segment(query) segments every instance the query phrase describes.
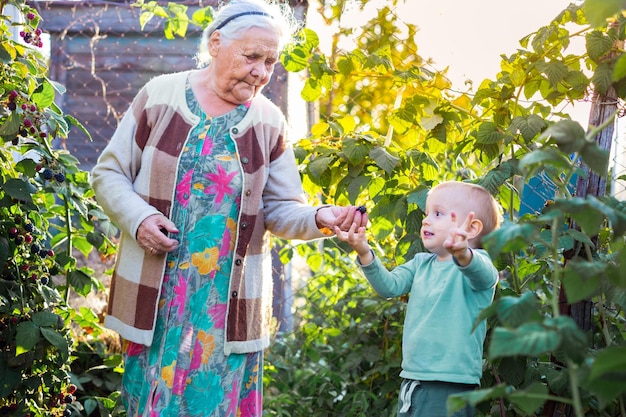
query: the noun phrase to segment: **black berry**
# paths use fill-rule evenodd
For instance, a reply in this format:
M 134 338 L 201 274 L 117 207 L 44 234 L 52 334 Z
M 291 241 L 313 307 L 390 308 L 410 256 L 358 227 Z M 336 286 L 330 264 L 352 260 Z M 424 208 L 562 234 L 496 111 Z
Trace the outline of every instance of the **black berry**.
M 367 213 L 365 212 L 367 211 L 365 206 L 359 206 L 358 209 L 358 211 L 362 213 L 363 214 Z
M 61 172 L 54 174 L 54 178 L 59 182 L 63 182 L 65 179 L 65 175 Z
M 52 170 L 48 168 L 45 168 L 43 172 L 43 178 L 47 180 L 49 180 L 53 178 L 53 174 L 54 175 Z

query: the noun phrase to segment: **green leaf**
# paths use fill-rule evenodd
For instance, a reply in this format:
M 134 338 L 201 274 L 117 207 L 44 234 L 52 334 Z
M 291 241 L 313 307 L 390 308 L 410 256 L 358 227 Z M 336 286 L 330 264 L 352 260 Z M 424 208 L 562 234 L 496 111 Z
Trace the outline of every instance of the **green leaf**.
M 573 303 L 590 298 L 595 295 L 599 289 L 601 281 L 601 274 L 605 271 L 607 266 L 596 262 L 590 262 L 573 259 L 567 262 L 564 272 L 563 283 L 568 302 Z
M 41 333 L 45 339 L 55 347 L 65 362 L 69 356 L 69 347 L 67 339 L 63 335 L 52 329 L 44 327 L 40 329 Z
M 552 60 L 546 63 L 538 63 L 537 67 L 541 72 L 545 74 L 551 86 L 554 87 L 558 84 L 565 78 L 568 73 L 568 68 L 562 61 Z
M 501 297 L 496 303 L 496 310 L 498 318 L 505 327 L 517 327 L 527 322 L 532 317 L 537 315 L 536 313 L 537 303 L 536 296 L 531 292 L 526 292 L 518 297 L 509 296 Z
M 33 323 L 40 327 L 51 327 L 57 325 L 59 321 L 60 316 L 52 312 L 48 311 L 41 311 L 33 314 L 32 319 Z
M 590 24 L 594 27 L 598 27 L 606 25 L 607 19 L 619 13 L 621 9 L 626 8 L 626 3 L 622 0 L 585 0 L 584 5 L 584 12 Z
M 6 64 L 10 63 L 14 59 L 12 55 L 6 48 L 7 45 L 0 44 L 0 62 L 2 62 Z
M 544 210 L 546 214 L 554 212 L 559 213 L 570 213 L 571 216 L 580 227 L 583 232 L 589 236 L 595 236 L 598 232 L 604 220 L 606 214 L 612 213 L 611 209 L 600 201 L 591 197 L 588 198 L 575 197 L 566 199 L 558 199 Z
M 81 132 L 85 134 L 87 138 L 91 141 L 92 139 L 91 133 L 87 130 L 85 126 L 81 123 L 74 117 L 70 115 L 64 115 L 62 119 L 66 121 L 66 125 L 70 124 L 77 127 L 81 130 Z
M 596 394 L 600 401 L 600 406 L 604 407 L 616 399 L 620 395 L 626 392 L 626 347 L 622 346 L 611 346 L 598 353 L 593 362 L 589 376 L 589 388 Z
M 322 93 L 322 88 L 321 84 L 316 80 L 312 78 L 307 79 L 303 88 L 301 92 L 301 96 L 305 101 L 309 102 L 313 102 L 317 100 L 321 97 Z
M 348 160 L 353 164 L 358 164 L 364 161 L 369 154 L 372 149 L 372 145 L 368 142 L 357 138 L 351 138 L 349 137 L 343 140 L 342 150 Z
M 617 82 L 626 77 L 626 54 L 622 54 L 618 59 L 615 64 L 614 72 L 613 73 L 612 80 L 613 82 Z
M 423 211 L 425 211 L 426 203 L 427 196 L 430 188 L 423 185 L 408 193 L 407 202 L 411 204 L 415 204 Z
M 212 7 L 208 6 L 207 7 L 201 8 L 195 11 L 192 15 L 192 19 L 194 23 L 203 29 L 205 29 L 214 19 Z
M 519 390 L 511 393 L 508 397 L 513 403 L 528 415 L 533 415 L 544 403 L 548 398 L 548 388 L 543 383 L 535 382 L 523 390 Z
M 88 295 L 92 287 L 92 278 L 80 270 L 74 270 L 69 273 L 69 282 L 72 288 L 79 294 L 84 296 Z
M 613 69 L 609 63 L 602 61 L 604 62 L 599 63 L 594 72 L 591 78 L 591 80 L 596 90 L 600 94 L 606 94 L 610 87 L 613 81 Z
M 479 125 L 477 136 L 477 143 L 484 144 L 492 144 L 499 143 L 502 139 L 504 135 L 498 129 L 497 125 L 492 122 L 484 122 Z
M 20 322 L 17 326 L 16 341 L 16 357 L 24 353 L 29 351 L 34 348 L 41 338 L 41 335 L 39 327 L 31 321 Z
M 32 99 L 35 104 L 40 108 L 45 108 L 50 106 L 54 101 L 55 95 L 55 91 L 51 83 L 46 79 L 44 79 L 43 83 L 38 87 L 32 95 Z
M 581 363 L 585 358 L 588 352 L 588 343 L 586 334 L 579 327 L 572 317 L 566 316 L 560 316 L 554 319 L 547 319 L 546 323 L 552 327 L 557 328 L 561 336 L 562 340 L 559 349 L 561 351 L 568 357 L 577 363 Z
M 458 411 L 469 405 L 473 407 L 481 403 L 506 396 L 512 389 L 503 384 L 500 384 L 490 388 L 468 391 L 461 394 L 453 394 L 448 397 L 447 402 L 448 412 L 451 413 Z
M 562 120 L 551 126 L 542 134 L 541 138 L 546 138 L 557 145 L 562 152 L 569 154 L 580 151 L 585 146 L 586 142 L 586 132 L 579 123 L 572 120 Z
M 310 162 L 307 166 L 309 174 L 318 179 L 329 169 L 329 164 L 333 161 L 332 157 L 323 156 L 321 157 L 317 157 Z
M 9 178 L 3 186 L 4 191 L 10 196 L 15 199 L 29 203 L 31 204 L 32 200 L 31 192 L 35 192 L 32 186 L 27 182 L 20 179 L 13 178 Z
M 579 153 L 584 163 L 592 170 L 602 176 L 606 175 L 608 171 L 609 159 L 609 152 L 603 149 L 595 142 L 586 142 L 584 146 Z
M 340 57 L 337 63 L 337 67 L 339 71 L 343 76 L 348 77 L 355 70 L 355 66 L 353 60 L 349 57 Z
M 586 44 L 586 48 L 591 59 L 597 62 L 605 55 L 610 51 L 613 45 L 613 40 L 603 32 L 595 30 L 585 36 Z
M 603 378 L 616 372 L 622 373 L 626 373 L 626 346 L 611 346 L 598 353 L 595 358 L 591 367 L 591 371 L 589 375 L 589 379 L 592 380 Z M 622 381 L 626 384 L 626 378 Z
M 14 395 L 18 386 L 22 380 L 22 369 L 9 366 L 3 354 L 0 358 L 0 398 L 8 398 L 10 395 Z
M 512 121 L 509 129 L 513 134 L 520 133 L 526 142 L 530 142 L 536 136 L 547 126 L 547 124 L 544 119 L 537 115 L 533 114 L 528 116 L 521 116 L 515 117 Z
M 518 355 L 535 356 L 550 352 L 556 349 L 561 343 L 561 336 L 558 329 L 548 328 L 539 323 L 527 323 L 515 329 L 510 329 L 499 327 L 494 329 L 491 342 L 489 346 L 489 358 L 494 359 L 500 357 L 514 356 Z
M 8 238 L 5 236 L 0 236 L 0 265 L 5 265 L 6 261 L 7 261 L 11 252 L 10 251 L 10 244 Z
M 378 146 L 372 148 L 368 156 L 373 159 L 377 166 L 384 170 L 387 174 L 392 175 L 393 171 L 398 164 L 400 159 L 396 156 L 390 154 L 385 148 Z
M 528 248 L 528 243 L 532 241 L 533 236 L 537 234 L 537 230 L 533 225 L 525 223 L 514 223 L 506 221 L 502 223 L 501 227 L 492 232 L 483 239 L 483 244 L 490 255 L 493 259 L 497 259 L 501 253 L 510 252 L 518 252 Z
M 0 127 L 0 136 L 3 140 L 8 141 L 15 137 L 19 131 L 22 122 L 22 118 L 15 112 L 11 112 L 8 118 L 7 116 L 5 123 Z

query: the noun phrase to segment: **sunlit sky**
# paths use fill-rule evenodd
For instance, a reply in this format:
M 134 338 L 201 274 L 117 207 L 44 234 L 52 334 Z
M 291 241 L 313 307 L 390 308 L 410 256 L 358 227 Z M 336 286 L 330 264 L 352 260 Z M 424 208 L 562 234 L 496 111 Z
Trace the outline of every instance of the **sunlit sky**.
M 447 75 L 457 89 L 466 91 L 465 82 L 470 79 L 476 87 L 485 78 L 494 79 L 500 68 L 501 54 L 510 55 L 520 47 L 518 40 L 546 25 L 572 2 L 580 2 L 580 0 L 407 0 L 398 0 L 397 14 L 402 20 L 416 25 L 418 29 L 416 40 L 419 55 L 423 58 L 432 60 L 434 69 L 439 70 L 447 69 Z M 356 26 L 368 20 L 375 9 L 392 2 L 384 0 L 368 0 L 363 17 L 358 11 L 361 0 L 355 0 L 351 7 L 349 2 L 345 12 L 348 18 L 344 19 L 343 26 L 347 21 Z M 588 112 L 588 105 L 582 104 L 575 109 L 570 108 L 566 109 L 573 117 L 581 122 L 586 121 Z M 320 20 L 312 6 L 307 17 L 307 24 L 315 29 Z M 324 32 L 316 31 L 323 36 Z

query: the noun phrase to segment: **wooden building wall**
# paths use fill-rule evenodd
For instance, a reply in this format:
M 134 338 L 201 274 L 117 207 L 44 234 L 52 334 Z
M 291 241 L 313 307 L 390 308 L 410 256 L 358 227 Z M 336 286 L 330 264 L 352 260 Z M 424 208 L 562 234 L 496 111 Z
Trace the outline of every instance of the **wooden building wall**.
M 194 58 L 201 36 L 201 30 L 193 25 L 189 26 L 186 38 L 165 39 L 161 20 L 155 18 L 142 30 L 139 21 L 140 10 L 125 1 L 38 1 L 30 3 L 39 10 L 42 20 L 40 27 L 50 35 L 50 78 L 65 86 L 66 93 L 58 96 L 57 102 L 66 114 L 73 116 L 83 124 L 92 137 L 91 141 L 80 129 L 73 128 L 67 141 L 57 145 L 65 148 L 81 161 L 81 168 L 87 170 L 92 168 L 139 88 L 155 75 L 195 68 L 196 64 Z M 263 92 L 287 113 L 287 75 L 283 68 L 277 68 L 272 81 Z M 193 2 L 187 1 L 188 8 L 192 11 L 200 6 L 215 5 L 216 1 Z

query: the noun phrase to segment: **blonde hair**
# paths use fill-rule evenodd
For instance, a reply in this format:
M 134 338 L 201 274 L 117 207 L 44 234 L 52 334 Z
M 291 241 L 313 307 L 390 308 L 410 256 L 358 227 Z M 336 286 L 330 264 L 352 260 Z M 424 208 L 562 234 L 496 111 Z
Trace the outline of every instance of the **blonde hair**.
M 429 194 L 435 191 L 456 190 L 459 204 L 465 215 L 472 211 L 474 212 L 474 217 L 482 222 L 483 228 L 480 234 L 476 237 L 472 243 L 474 247 L 482 247 L 482 238 L 500 226 L 502 221 L 502 211 L 500 206 L 487 189 L 477 184 L 458 181 L 447 181 L 439 184 L 430 190 Z
M 196 57 L 198 67 L 203 67 L 209 64 L 212 59 L 208 49 L 209 39 L 212 33 L 218 30 L 224 43 L 228 43 L 234 40 L 241 39 L 245 30 L 256 27 L 273 31 L 279 36 L 279 53 L 288 43 L 292 42 L 300 26 L 296 20 L 288 3 L 281 3 L 276 1 L 252 0 L 233 0 L 227 4 L 222 3 L 210 25 L 204 29 Z

